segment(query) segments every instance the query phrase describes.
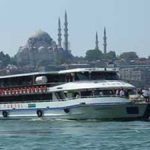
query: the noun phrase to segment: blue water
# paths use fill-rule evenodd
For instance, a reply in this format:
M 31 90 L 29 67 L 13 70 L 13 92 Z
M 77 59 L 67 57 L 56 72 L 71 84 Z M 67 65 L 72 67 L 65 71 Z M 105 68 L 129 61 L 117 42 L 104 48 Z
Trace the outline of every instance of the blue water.
M 125 122 L 111 122 L 89 121 L 79 121 L 57 120 L 49 120 L 51 121 L 43 120 L 0 120 L 0 150 L 59 150 L 110 150 L 150 150 L 150 122 L 135 121 Z

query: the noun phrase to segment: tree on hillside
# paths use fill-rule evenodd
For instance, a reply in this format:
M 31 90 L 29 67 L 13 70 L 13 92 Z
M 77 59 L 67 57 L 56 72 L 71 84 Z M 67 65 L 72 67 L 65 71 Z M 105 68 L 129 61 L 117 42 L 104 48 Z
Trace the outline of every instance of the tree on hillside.
M 10 58 L 10 64 L 17 65 L 17 62 L 15 57 L 16 56 Z
M 95 50 L 90 50 L 86 51 L 86 54 L 85 58 L 89 61 L 91 61 L 100 60 L 103 56 L 102 52 L 99 50 L 93 49 Z
M 116 53 L 113 51 L 111 51 L 109 52 L 103 56 L 107 59 L 112 60 L 116 59 Z
M 10 62 L 10 56 L 8 54 L 4 54 L 1 50 L 0 55 L 0 57 L 1 67 L 6 67 Z
M 135 53 L 137 52 L 122 52 L 124 53 L 120 54 L 120 58 L 122 58 L 126 60 L 133 60 L 138 58 L 137 54 Z

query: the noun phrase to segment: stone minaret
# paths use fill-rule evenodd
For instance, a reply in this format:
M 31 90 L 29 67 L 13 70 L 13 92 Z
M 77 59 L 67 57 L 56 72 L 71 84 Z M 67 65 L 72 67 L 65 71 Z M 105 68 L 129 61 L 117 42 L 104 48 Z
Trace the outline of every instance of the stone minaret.
M 58 22 L 58 47 L 61 48 L 62 47 L 61 44 L 62 39 L 61 36 L 62 35 L 61 32 L 61 22 L 59 17 Z
M 64 29 L 64 50 L 67 50 L 68 52 L 68 24 L 67 17 L 67 13 L 65 11 L 65 16 Z
M 98 35 L 96 31 L 96 35 L 95 44 L 95 49 L 98 50 L 99 50 L 99 46 Z
M 107 52 L 107 42 L 106 29 L 104 27 L 104 38 L 103 36 L 104 44 L 103 42 L 104 50 L 104 54 L 108 53 Z

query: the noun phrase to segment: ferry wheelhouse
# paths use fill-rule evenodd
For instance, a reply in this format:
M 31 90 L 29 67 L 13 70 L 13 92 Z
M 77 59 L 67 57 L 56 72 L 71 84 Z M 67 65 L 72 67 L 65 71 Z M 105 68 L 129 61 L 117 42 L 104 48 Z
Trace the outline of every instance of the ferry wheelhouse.
M 130 94 L 133 92 L 134 86 L 128 83 L 119 80 L 117 72 L 113 69 L 97 68 L 80 68 L 78 69 L 74 69 L 52 72 L 42 72 L 23 74 L 3 76 L 0 77 L 0 118 L 5 119 L 36 118 L 49 118 L 82 119 L 93 119 L 110 120 L 114 119 L 116 120 L 123 119 L 127 120 L 148 118 L 150 114 L 149 107 L 148 103 L 142 102 L 134 102 L 129 99 Z M 116 92 L 118 90 L 124 90 L 124 95 L 117 95 Z

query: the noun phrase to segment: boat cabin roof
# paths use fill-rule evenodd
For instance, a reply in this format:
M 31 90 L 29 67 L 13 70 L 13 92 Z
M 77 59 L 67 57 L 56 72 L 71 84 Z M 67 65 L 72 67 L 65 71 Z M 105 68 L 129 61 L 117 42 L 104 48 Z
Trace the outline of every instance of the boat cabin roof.
M 133 89 L 134 87 L 134 86 L 128 83 L 121 81 L 118 80 L 114 81 L 102 80 L 104 81 L 88 81 L 72 82 L 66 83 L 62 85 L 57 86 L 50 88 L 50 91 L 62 91 L 75 90 L 90 89 L 122 89 L 120 88 L 127 89 Z
M 73 69 L 63 70 L 59 71 L 60 74 L 70 73 L 81 72 L 117 72 L 117 69 L 115 68 L 77 68 Z
M 40 72 L 26 73 L 18 74 L 8 75 L 0 76 L 0 79 L 9 78 L 21 77 L 32 76 L 40 75 L 53 74 L 58 74 L 58 72 L 54 71 L 56 72 L 52 71 L 54 72 Z
M 9 78 L 21 77 L 32 76 L 41 75 L 60 74 L 74 73 L 77 72 L 116 72 L 116 69 L 114 68 L 75 68 L 77 69 L 72 69 L 57 71 L 42 72 L 23 73 L 21 74 L 16 74 L 10 75 L 0 76 L 0 79 Z

